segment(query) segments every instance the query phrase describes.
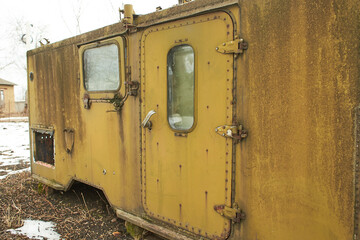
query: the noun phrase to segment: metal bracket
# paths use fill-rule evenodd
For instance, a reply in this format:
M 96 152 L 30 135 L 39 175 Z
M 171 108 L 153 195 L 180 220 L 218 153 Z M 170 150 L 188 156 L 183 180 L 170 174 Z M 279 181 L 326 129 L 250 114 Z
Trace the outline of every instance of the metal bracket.
M 90 109 L 91 101 L 90 102 L 90 97 L 89 95 L 85 93 L 83 97 L 83 104 L 85 109 Z
M 129 87 L 129 96 L 137 96 L 138 94 L 138 90 L 140 85 L 139 82 L 135 81 L 127 81 L 126 80 L 125 85 L 128 85 Z
M 237 204 L 234 204 L 234 208 L 229 207 L 225 205 L 216 205 L 214 206 L 214 210 L 222 216 L 233 221 L 235 223 L 240 223 L 241 221 L 246 219 L 246 213 L 241 210 L 237 208 Z
M 243 127 L 242 125 L 236 126 L 222 125 L 224 126 L 220 126 L 215 129 L 215 132 L 224 137 L 228 138 L 232 138 L 237 140 L 241 140 L 247 137 L 248 133 L 247 132 Z
M 126 100 L 124 96 L 123 98 L 119 93 L 116 93 L 113 98 L 108 100 L 109 103 L 113 104 L 115 111 L 120 111 L 125 102 L 124 99 Z
M 112 103 L 112 100 L 115 99 L 116 99 L 116 97 L 115 95 L 113 99 L 107 98 L 100 98 L 94 99 L 96 98 L 90 98 L 90 95 L 87 93 L 85 93 L 83 97 L 83 104 L 85 109 L 90 109 L 92 103 Z
M 85 93 L 83 97 L 83 102 L 85 110 L 86 109 L 90 109 L 90 107 L 93 102 L 98 103 L 109 103 L 113 104 L 115 110 L 107 112 L 119 112 L 122 108 L 124 104 L 128 97 L 129 96 L 137 96 L 137 93 L 140 85 L 139 82 L 135 81 L 128 81 L 124 83 L 126 87 L 126 92 L 124 97 L 122 97 L 120 93 L 116 93 L 113 98 L 100 98 L 96 99 L 94 98 L 90 98 L 89 94 Z
M 230 41 L 222 43 L 222 44 L 217 47 L 216 46 L 216 51 L 217 51 L 224 54 L 229 54 L 234 53 L 236 54 L 243 53 L 245 49 L 246 51 L 248 48 L 248 43 L 243 40 L 245 39 L 237 39 Z
M 137 96 L 138 94 L 138 90 L 140 86 L 140 83 L 137 81 L 132 81 L 131 78 L 131 66 L 127 66 L 126 69 L 126 75 L 127 81 L 124 82 L 126 88 L 127 94 L 130 96 Z

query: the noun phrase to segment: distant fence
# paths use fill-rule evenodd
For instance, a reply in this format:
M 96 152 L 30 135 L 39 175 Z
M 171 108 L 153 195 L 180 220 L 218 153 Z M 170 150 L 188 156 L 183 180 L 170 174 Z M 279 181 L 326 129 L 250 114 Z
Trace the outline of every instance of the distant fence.
M 28 116 L 28 109 L 26 101 L 16 101 L 14 105 L 14 109 L 10 109 L 10 111 L 2 111 L 2 109 L 0 106 L 0 118 L 17 117 L 24 116 Z

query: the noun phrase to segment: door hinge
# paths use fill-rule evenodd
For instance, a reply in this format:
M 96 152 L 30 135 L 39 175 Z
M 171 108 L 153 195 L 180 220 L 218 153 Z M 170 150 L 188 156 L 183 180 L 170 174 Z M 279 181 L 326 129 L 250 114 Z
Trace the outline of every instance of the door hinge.
M 235 126 L 223 125 L 224 126 L 220 126 L 215 129 L 215 132 L 224 137 L 228 138 L 232 138 L 237 140 L 241 140 L 247 137 L 248 133 L 247 134 L 247 130 L 244 129 L 242 125 Z
M 214 206 L 214 210 L 222 216 L 233 221 L 235 223 L 239 223 L 244 220 L 246 219 L 246 215 L 245 212 L 244 212 L 237 207 L 237 204 L 234 204 L 234 207 L 232 208 L 225 205 L 216 205 Z
M 233 53 L 238 54 L 243 53 L 245 49 L 246 51 L 248 48 L 248 43 L 243 40 L 245 39 L 239 38 L 241 39 L 236 39 L 231 41 L 225 42 L 216 47 L 216 51 L 221 52 L 219 53 L 229 54 Z

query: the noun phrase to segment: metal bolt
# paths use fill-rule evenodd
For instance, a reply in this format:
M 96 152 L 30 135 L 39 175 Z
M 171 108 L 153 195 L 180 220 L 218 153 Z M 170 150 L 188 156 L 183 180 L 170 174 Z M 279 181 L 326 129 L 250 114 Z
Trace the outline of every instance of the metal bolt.
M 103 173 L 105 176 L 107 172 L 106 169 L 103 169 Z

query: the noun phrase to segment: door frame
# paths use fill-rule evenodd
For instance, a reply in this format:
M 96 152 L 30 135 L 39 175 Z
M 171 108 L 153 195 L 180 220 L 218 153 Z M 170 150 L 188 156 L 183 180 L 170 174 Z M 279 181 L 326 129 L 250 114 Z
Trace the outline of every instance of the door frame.
M 148 35 L 154 32 L 170 29 L 172 27 L 166 28 L 166 23 L 154 26 L 144 31 L 141 41 L 141 86 L 143 91 L 141 97 L 141 120 L 145 117 L 147 113 L 146 111 L 145 86 L 145 47 L 145 41 Z M 174 225 L 174 223 L 165 219 L 156 218 L 153 214 L 149 213 L 146 203 L 146 176 L 146 152 L 146 129 L 143 129 L 141 136 L 141 149 L 142 167 L 141 171 L 142 187 L 141 191 L 142 193 L 142 200 L 145 211 L 148 213 L 149 217 L 158 220 Z M 225 180 L 231 183 L 230 193 L 230 208 L 234 202 L 234 193 L 235 189 L 234 186 L 235 182 L 234 169 L 229 172 L 230 178 Z M 228 11 L 214 11 L 208 14 L 225 13 L 233 26 L 233 30 L 230 34 L 233 39 L 237 30 L 235 19 Z M 230 140 L 228 145 L 231 145 L 231 151 L 229 154 L 231 159 L 230 168 L 235 167 L 236 155 L 235 153 L 236 149 L 236 141 Z M 176 21 L 170 23 L 175 27 L 181 27 L 184 22 L 193 22 L 184 25 L 189 25 L 196 22 L 191 20 L 198 17 L 207 16 L 207 14 L 202 15 L 199 15 Z M 192 131 L 197 124 L 197 97 L 198 81 L 195 80 L 195 103 L 194 118 L 195 116 L 193 127 L 184 133 L 188 133 Z M 234 67 L 236 63 L 234 54 L 231 54 L 232 61 L 232 65 L 231 67 L 233 72 L 232 81 L 230 81 L 232 89 L 236 89 L 236 68 Z M 232 90 L 231 93 L 232 99 L 231 120 L 232 122 L 236 121 L 236 103 L 235 99 L 236 91 Z M 219 237 L 223 239 L 227 238 L 231 231 L 231 227 L 228 232 L 220 235 L 222 236 L 209 236 L 212 237 Z M 199 231 L 192 231 L 186 227 L 176 224 L 175 225 L 193 233 L 201 235 Z M 186 39 L 183 41 L 176 42 L 169 48 L 186 43 Z M 207 18 L 198 22 L 201 23 L 212 20 L 214 19 Z M 197 61 L 195 61 L 195 76 L 197 76 L 198 69 L 196 66 Z M 181 134 L 185 131 L 172 130 Z M 195 49 L 195 59 L 198 57 Z M 166 125 L 170 128 L 169 124 Z M 206 235 L 205 237 L 210 237 Z

